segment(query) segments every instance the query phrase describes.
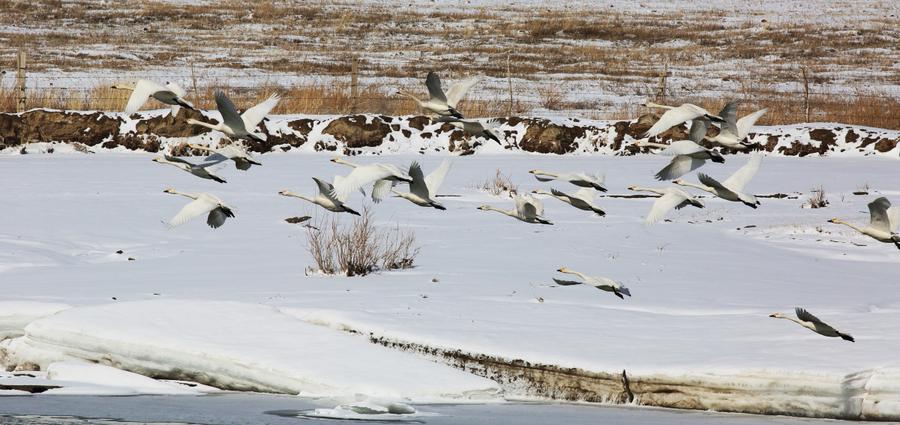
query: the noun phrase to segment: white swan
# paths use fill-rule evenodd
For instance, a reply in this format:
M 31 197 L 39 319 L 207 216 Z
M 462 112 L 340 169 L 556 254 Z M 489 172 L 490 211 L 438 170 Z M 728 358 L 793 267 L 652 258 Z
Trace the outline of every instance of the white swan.
M 378 203 L 388 193 L 395 182 L 406 182 L 411 183 L 412 179 L 408 174 L 392 164 L 377 163 L 365 165 L 357 165 L 344 161 L 339 158 L 333 158 L 332 162 L 348 165 L 355 168 L 346 176 L 336 176 L 333 182 L 334 187 L 332 194 L 335 199 L 346 202 L 352 192 L 359 190 L 370 184 L 375 184 L 372 191 L 372 199 Z
M 434 200 L 438 190 L 450 168 L 452 162 L 446 158 L 439 166 L 426 177 L 423 174 L 421 167 L 417 162 L 413 162 L 410 166 L 409 171 L 412 181 L 409 185 L 410 192 L 398 192 L 394 191 L 395 194 L 417 205 L 424 207 L 432 207 L 441 210 L 446 210 L 445 207 Z
M 463 130 L 463 132 L 473 137 L 481 137 L 501 143 L 500 139 L 501 135 L 498 130 L 500 124 L 495 120 L 474 120 L 460 119 L 452 117 L 439 117 L 434 121 L 439 122 L 445 122 Z
M 206 161 L 221 160 L 232 160 L 235 164 L 236 169 L 247 170 L 253 165 L 261 166 L 262 164 L 258 162 L 244 149 L 234 144 L 231 144 L 223 147 L 213 148 L 208 146 L 193 144 L 189 144 L 187 147 L 213 153 L 204 160 Z
M 656 136 L 675 126 L 700 117 L 705 117 L 713 121 L 720 122 L 724 121 L 721 117 L 711 114 L 703 108 L 692 104 L 686 103 L 676 107 L 658 104 L 651 102 L 647 102 L 642 105 L 649 108 L 668 109 L 653 126 L 641 136 L 644 138 L 648 138 Z
M 283 190 L 277 193 L 283 196 L 299 198 L 320 206 L 332 212 L 344 212 L 359 216 L 360 214 L 346 206 L 343 202 L 335 198 L 331 193 L 333 189 L 333 185 L 314 177 L 313 178 L 318 187 L 318 194 L 312 198 L 292 192 L 288 190 Z
M 725 147 L 740 150 L 748 148 L 744 141 L 758 119 L 768 111 L 767 107 L 737 119 L 736 114 L 740 101 L 732 101 L 725 106 L 718 114 L 724 121 L 721 125 L 720 131 L 716 136 L 706 139 Z
M 554 224 L 542 217 L 543 213 L 543 205 L 540 201 L 529 195 L 519 195 L 517 194 L 513 196 L 516 203 L 516 208 L 512 210 L 504 210 L 488 205 L 481 205 L 476 209 L 487 211 L 495 211 L 522 221 L 527 223 L 551 225 Z
M 607 191 L 604 185 L 605 177 L 602 173 L 591 175 L 584 172 L 557 173 L 536 169 L 528 172 L 533 174 L 538 181 L 545 182 L 556 180 L 568 182 L 576 186 L 584 188 L 591 188 L 603 192 Z
M 743 192 L 745 186 L 757 173 L 761 164 L 762 156 L 754 153 L 743 167 L 738 170 L 722 183 L 703 173 L 698 173 L 698 178 L 702 185 L 695 184 L 679 179 L 674 180 L 673 183 L 683 186 L 696 188 L 705 191 L 725 200 L 735 202 L 741 202 L 755 209 L 761 204 L 754 195 Z
M 668 165 L 655 174 L 656 180 L 671 180 L 682 176 L 704 165 L 708 159 L 716 163 L 724 163 L 725 159 L 718 151 L 706 148 L 690 140 L 675 141 L 668 145 L 656 143 L 640 141 L 636 141 L 634 145 L 640 147 L 651 147 L 662 148 L 662 150 L 655 153 L 662 155 L 674 156 Z
M 593 203 L 596 193 L 593 189 L 583 188 L 576 191 L 574 195 L 570 195 L 552 188 L 549 192 L 541 189 L 533 190 L 531 193 L 551 196 L 576 208 L 587 211 L 590 211 L 600 216 L 604 216 L 605 212 Z
M 150 97 L 170 106 L 172 116 L 177 115 L 180 107 L 184 107 L 193 110 L 197 109 L 183 97 L 186 96 L 185 90 L 175 83 L 171 82 L 167 82 L 165 86 L 159 84 L 155 82 L 144 79 L 140 79 L 135 82 L 122 82 L 111 86 L 112 89 L 127 90 L 132 91 L 124 111 L 126 115 L 131 115 L 138 111 Z
M 184 196 L 193 200 L 186 205 L 171 219 L 166 223 L 171 227 L 178 226 L 194 218 L 208 213 L 207 220 L 207 224 L 212 228 L 217 228 L 223 225 L 228 217 L 235 217 L 232 209 L 216 196 L 206 193 L 195 194 L 180 192 L 174 189 L 164 189 L 164 193 L 174 194 Z
M 277 104 L 281 100 L 277 94 L 273 94 L 266 100 L 248 109 L 241 114 L 238 113 L 235 106 L 222 91 L 216 91 L 215 97 L 217 108 L 222 117 L 222 122 L 216 124 L 212 124 L 191 119 L 187 119 L 187 123 L 201 126 L 222 132 L 230 137 L 237 138 L 246 138 L 263 143 L 265 142 L 261 135 L 254 132 L 259 124 L 265 117 Z
M 628 288 L 613 280 L 605 277 L 597 277 L 589 276 L 579 272 L 564 267 L 560 267 L 557 271 L 562 273 L 575 275 L 582 279 L 582 282 L 564 280 L 553 278 L 554 282 L 559 285 L 564 286 L 587 284 L 601 290 L 614 293 L 619 298 L 624 299 L 623 295 L 631 296 L 630 291 Z
M 678 187 L 658 188 L 649 188 L 638 186 L 629 186 L 627 190 L 649 192 L 661 195 L 654 203 L 646 217 L 645 222 L 648 224 L 654 224 L 664 217 L 671 209 L 680 209 L 689 205 L 699 208 L 704 208 L 703 203 Z
M 843 224 L 855 230 L 880 242 L 888 243 L 892 243 L 900 250 L 900 236 L 896 233 L 900 224 L 900 209 L 897 207 L 891 207 L 890 201 L 884 197 L 880 197 L 868 204 L 870 215 L 870 224 L 864 227 L 858 226 L 836 218 L 831 219 L 827 221 L 835 224 Z
M 213 180 L 220 183 L 226 183 L 226 181 L 212 172 L 209 168 L 214 166 L 226 160 L 224 157 L 215 158 L 209 161 L 205 161 L 198 164 L 194 164 L 182 159 L 173 156 L 165 155 L 161 158 L 154 158 L 152 161 L 159 163 L 172 165 L 189 173 L 201 178 Z
M 838 337 L 851 342 L 856 342 L 852 336 L 843 333 L 826 324 L 816 317 L 808 312 L 804 309 L 797 307 L 795 309 L 796 319 L 779 312 L 773 313 L 768 317 L 790 320 L 814 332 L 827 337 Z
M 440 77 L 434 72 L 430 71 L 426 78 L 426 85 L 429 92 L 429 99 L 426 101 L 422 101 L 415 96 L 402 90 L 396 92 L 400 95 L 408 97 L 415 101 L 422 108 L 440 116 L 450 116 L 462 119 L 463 115 L 456 110 L 458 102 L 463 98 L 470 88 L 479 81 L 479 77 L 474 77 L 454 83 L 445 95 L 441 85 Z

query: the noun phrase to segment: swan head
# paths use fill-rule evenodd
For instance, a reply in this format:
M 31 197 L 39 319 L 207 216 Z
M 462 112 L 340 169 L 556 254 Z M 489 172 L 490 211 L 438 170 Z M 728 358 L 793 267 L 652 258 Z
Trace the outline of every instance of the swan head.
M 177 192 L 174 188 L 168 188 L 162 191 L 165 193 L 174 194 L 178 193 Z
M 841 224 L 842 222 L 843 221 L 838 218 L 834 218 L 827 220 L 827 222 L 835 224 Z
M 111 89 L 122 90 L 134 90 L 134 89 L 136 85 L 134 82 L 120 82 L 115 84 L 110 87 Z
M 783 313 L 777 312 L 769 315 L 770 318 L 788 318 Z
M 636 185 L 632 185 L 627 187 L 627 189 L 631 191 L 636 191 L 640 190 L 640 187 Z
M 685 185 L 686 183 L 686 181 L 682 179 L 678 178 L 680 179 L 673 180 L 672 183 L 679 185 Z
M 566 273 L 570 271 L 567 267 L 564 266 L 557 269 L 557 272 L 564 273 Z
M 279 195 L 286 196 L 290 196 L 291 194 L 292 193 L 288 190 L 282 190 L 278 192 Z
M 479 210 L 490 210 L 491 208 L 491 206 L 485 204 L 478 207 L 476 208 Z
M 535 169 L 533 170 L 528 171 L 528 173 L 533 174 L 540 173 L 541 171 L 542 170 Z
M 164 162 L 163 158 L 157 157 L 155 158 L 153 158 L 152 161 L 155 162 L 161 163 Z

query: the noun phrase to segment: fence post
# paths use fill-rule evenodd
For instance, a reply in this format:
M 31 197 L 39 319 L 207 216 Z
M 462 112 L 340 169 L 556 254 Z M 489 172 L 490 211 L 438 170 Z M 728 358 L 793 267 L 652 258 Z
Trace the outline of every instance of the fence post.
M 509 98 L 508 111 L 507 116 L 512 116 L 514 99 L 513 101 L 513 92 L 511 78 L 511 60 L 510 56 L 512 51 L 507 51 L 507 76 L 508 84 Z
M 197 87 L 197 82 L 193 60 L 192 62 L 191 60 L 190 65 L 191 72 L 193 103 L 198 108 L 202 108 L 199 102 L 199 95 Z
M 351 112 L 356 113 L 358 109 L 358 56 L 354 55 L 352 58 L 351 67 L 351 99 L 352 97 Z
M 26 105 L 26 91 L 25 87 L 26 83 L 26 54 L 24 48 L 19 48 L 17 56 L 17 79 L 16 81 L 18 94 L 17 99 L 16 111 L 20 113 L 25 111 Z
M 806 66 L 801 68 L 804 86 L 804 98 L 805 118 L 805 122 L 808 123 L 810 122 L 810 113 L 809 90 L 809 84 L 807 70 Z

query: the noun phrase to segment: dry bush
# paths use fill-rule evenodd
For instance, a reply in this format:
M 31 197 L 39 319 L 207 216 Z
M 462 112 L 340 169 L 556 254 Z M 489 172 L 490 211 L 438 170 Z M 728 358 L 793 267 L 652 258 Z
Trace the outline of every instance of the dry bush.
M 827 206 L 830 202 L 826 199 L 826 195 L 823 187 L 819 186 L 811 191 L 812 195 L 808 198 L 804 206 L 815 209 L 818 208 L 823 208 Z
M 540 100 L 539 105 L 548 110 L 558 110 L 562 109 L 565 94 L 558 84 L 554 84 L 540 86 L 537 90 Z
M 341 226 L 337 218 L 328 218 L 314 226 L 307 227 L 308 249 L 316 264 L 315 270 L 325 274 L 339 274 L 349 276 L 362 276 L 378 271 L 412 268 L 419 249 L 415 242 L 415 234 L 410 231 L 404 231 L 397 227 L 387 230 L 378 229 L 374 224 L 370 211 L 366 208 L 360 217 L 355 218 L 349 226 Z
M 510 176 L 504 175 L 500 169 L 497 169 L 494 176 L 485 180 L 484 182 L 476 186 L 477 189 L 485 192 L 493 196 L 500 196 L 504 194 L 510 196 L 517 192 L 518 186 L 511 181 Z

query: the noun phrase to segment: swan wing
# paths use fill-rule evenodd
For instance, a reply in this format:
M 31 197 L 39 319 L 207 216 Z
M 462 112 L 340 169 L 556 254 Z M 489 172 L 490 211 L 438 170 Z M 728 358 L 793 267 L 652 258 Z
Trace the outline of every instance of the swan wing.
M 516 209 L 519 215 L 526 218 L 537 217 L 541 216 L 543 212 L 543 206 L 541 202 L 530 196 L 524 196 L 518 195 L 515 197 L 516 205 Z
M 675 191 L 667 191 L 666 194 L 658 198 L 653 204 L 645 220 L 647 224 L 653 224 L 659 221 L 671 210 L 682 204 L 687 199 L 682 194 Z
M 227 207 L 221 205 L 211 211 L 210 212 L 207 218 L 207 223 L 211 228 L 215 229 L 221 227 L 225 222 L 228 217 L 235 217 L 231 209 Z
M 703 117 L 699 117 L 692 120 L 692 122 L 689 134 L 688 139 L 694 142 L 699 143 L 705 138 L 710 122 L 707 118 Z
M 889 232 L 891 232 L 891 222 L 888 214 L 888 210 L 891 209 L 891 203 L 886 197 L 880 197 L 869 203 L 868 206 L 870 214 L 870 226 L 878 230 Z
M 268 99 L 246 110 L 241 116 L 244 124 L 247 131 L 253 131 L 259 124 L 271 111 L 278 104 L 281 99 L 279 95 L 273 93 Z
M 178 157 L 165 154 L 164 155 L 164 159 L 167 161 L 176 163 L 185 164 L 189 166 L 193 166 L 194 164 L 187 161 Z
M 827 326 L 829 326 L 815 316 L 804 309 L 799 307 L 795 308 L 796 315 L 800 320 L 817 324 Z
M 434 101 L 438 101 L 442 103 L 447 103 L 447 98 L 444 93 L 441 86 L 441 82 L 439 76 L 434 72 L 432 71 L 427 74 L 426 80 L 426 85 L 430 95 L 430 99 Z
M 318 188 L 319 193 L 324 196 L 328 196 L 333 189 L 334 188 L 332 184 L 326 181 L 324 181 L 316 177 L 312 177 Z M 336 181 L 339 176 L 336 176 Z
M 573 197 L 569 195 L 554 188 L 551 188 L 550 193 L 551 191 L 551 194 L 558 197 L 562 197 L 570 200 L 571 201 Z
M 457 105 L 472 87 L 479 82 L 480 78 L 478 77 L 470 77 L 470 78 L 454 83 L 449 89 L 446 94 L 447 104 L 451 107 L 455 109 Z
M 126 115 L 131 115 L 138 111 L 154 92 L 167 89 L 154 82 L 140 78 L 136 83 L 127 103 L 124 111 Z
M 704 185 L 711 188 L 717 189 L 717 193 L 718 192 L 732 193 L 735 197 L 739 197 L 737 193 L 724 185 L 713 178 L 703 173 L 698 173 L 698 180 Z
M 425 181 L 428 191 L 431 196 L 436 196 L 437 193 L 452 165 L 452 162 L 448 157 L 442 161 L 440 165 L 427 176 L 425 177 Z
M 666 155 L 670 156 L 679 155 L 690 155 L 708 150 L 700 145 L 690 140 L 679 140 L 671 143 L 665 148 L 657 153 L 661 155 Z
M 215 95 L 215 99 L 217 106 L 217 108 L 221 115 L 223 120 L 223 123 L 237 133 L 247 130 L 241 117 L 232 101 L 227 97 L 223 91 L 216 91 Z
M 569 280 L 565 280 L 554 278 L 553 279 L 553 280 L 557 285 L 564 286 L 580 285 L 584 283 L 584 282 L 573 281 Z
M 683 105 L 678 107 L 670 109 L 663 114 L 660 118 L 643 136 L 645 138 L 656 136 L 672 127 L 693 119 L 705 115 Z
M 655 177 L 658 180 L 672 180 L 680 177 L 698 168 L 704 164 L 705 160 L 694 158 L 684 155 L 680 155 L 673 158 L 670 163 L 656 174 Z
M 900 226 L 900 208 L 896 207 L 892 207 L 888 209 L 888 217 L 891 225 L 890 230 L 892 232 L 896 232 Z
M 185 205 L 173 218 L 169 220 L 167 224 L 171 227 L 179 226 L 194 218 L 208 213 L 219 206 L 217 203 L 205 197 L 201 196 Z
M 741 141 L 747 136 L 752 128 L 755 124 L 758 119 L 768 111 L 767 107 L 762 109 L 754 112 L 745 116 L 738 120 L 736 124 L 738 140 Z
M 386 179 L 382 179 L 375 182 L 372 189 L 371 198 L 375 203 L 379 203 L 389 194 L 391 189 L 394 187 L 394 182 L 390 180 Z
M 375 164 L 369 164 L 371 165 L 359 166 L 353 169 L 350 174 L 339 179 L 335 178 L 333 188 L 331 195 L 342 203 L 346 201 L 351 193 L 378 180 L 381 180 L 392 176 L 393 174 L 390 170 Z
M 429 190 L 427 186 L 423 172 L 419 163 L 415 161 L 410 165 L 408 174 L 412 177 L 412 182 L 409 184 L 410 192 L 424 199 L 429 199 Z
M 737 117 L 737 109 L 740 103 L 739 99 L 728 103 L 719 113 L 719 116 L 725 121 L 721 125 L 723 130 L 731 133 L 737 136 L 738 130 L 736 125 Z
M 596 196 L 596 190 L 589 188 L 581 188 L 574 193 L 574 197 L 589 203 L 593 202 Z
M 762 155 L 757 154 L 753 154 L 745 165 L 738 170 L 722 183 L 723 185 L 729 189 L 736 192 L 742 192 L 747 183 L 756 175 L 760 167 L 762 159 Z

